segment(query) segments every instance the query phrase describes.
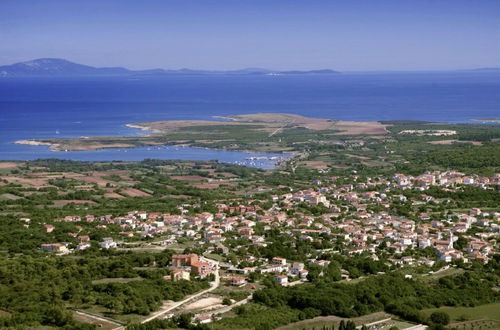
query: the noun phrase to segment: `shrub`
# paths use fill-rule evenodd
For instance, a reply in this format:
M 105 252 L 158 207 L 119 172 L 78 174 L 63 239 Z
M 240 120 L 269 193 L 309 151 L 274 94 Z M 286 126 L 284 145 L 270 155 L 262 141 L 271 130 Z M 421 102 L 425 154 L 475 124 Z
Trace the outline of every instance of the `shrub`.
M 433 312 L 430 316 L 430 319 L 432 322 L 433 323 L 441 325 L 446 325 L 449 323 L 450 319 L 449 315 L 447 313 L 440 311 L 435 311 L 437 312 Z

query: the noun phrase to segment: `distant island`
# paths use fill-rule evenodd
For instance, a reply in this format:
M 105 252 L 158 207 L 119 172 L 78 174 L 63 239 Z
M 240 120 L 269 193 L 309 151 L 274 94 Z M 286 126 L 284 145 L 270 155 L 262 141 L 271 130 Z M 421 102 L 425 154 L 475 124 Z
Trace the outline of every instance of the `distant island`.
M 35 76 L 115 76 L 138 75 L 319 75 L 339 74 L 340 72 L 328 69 L 301 71 L 297 70 L 289 71 L 277 71 L 259 68 L 248 68 L 236 70 L 200 70 L 186 69 L 170 70 L 160 69 L 138 70 L 131 70 L 121 67 L 96 67 L 75 63 L 64 59 L 54 58 L 42 58 L 34 60 L 16 63 L 11 65 L 0 66 L 0 77 Z

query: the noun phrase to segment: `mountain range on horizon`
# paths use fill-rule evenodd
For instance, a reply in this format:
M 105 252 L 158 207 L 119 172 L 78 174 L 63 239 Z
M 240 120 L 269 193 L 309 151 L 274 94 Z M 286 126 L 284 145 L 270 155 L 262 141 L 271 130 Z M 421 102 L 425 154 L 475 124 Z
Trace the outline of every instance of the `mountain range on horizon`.
M 58 58 L 41 58 L 34 60 L 16 63 L 9 65 L 0 66 L 0 77 L 15 76 L 106 76 L 129 75 L 213 75 L 217 74 L 240 75 L 276 75 L 299 74 L 339 74 L 340 72 L 328 69 L 303 71 L 299 70 L 281 71 L 276 71 L 259 68 L 248 68 L 237 70 L 204 70 L 182 69 L 172 70 L 160 69 L 138 70 L 131 70 L 121 67 L 95 67 L 81 64 Z
M 261 68 L 247 68 L 235 70 L 200 70 L 184 68 L 180 69 L 162 69 L 132 70 L 122 67 L 97 67 L 76 63 L 65 59 L 57 58 L 41 58 L 37 59 L 0 66 L 0 77 L 47 76 L 115 76 L 138 75 L 244 75 L 334 75 L 341 74 L 342 72 L 329 69 L 309 70 L 273 70 Z M 453 70 L 446 70 L 452 72 L 500 72 L 500 67 L 480 67 L 480 68 Z M 376 72 L 387 72 L 385 71 L 373 71 Z

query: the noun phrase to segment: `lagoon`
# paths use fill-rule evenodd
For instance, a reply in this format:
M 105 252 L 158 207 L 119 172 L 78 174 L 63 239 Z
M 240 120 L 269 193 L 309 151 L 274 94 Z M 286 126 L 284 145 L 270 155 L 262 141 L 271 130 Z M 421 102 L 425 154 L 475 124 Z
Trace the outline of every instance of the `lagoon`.
M 260 153 L 244 152 L 177 146 L 140 147 L 136 148 L 111 148 L 89 151 L 51 151 L 49 147 L 45 146 L 22 146 L 14 151 L 4 152 L 0 150 L 0 160 L 31 160 L 47 158 L 52 158 L 79 161 L 142 161 L 146 159 L 181 160 L 194 160 L 207 161 L 216 160 L 220 162 L 264 169 L 273 169 L 280 162 L 291 156 L 291 154 L 269 153 Z

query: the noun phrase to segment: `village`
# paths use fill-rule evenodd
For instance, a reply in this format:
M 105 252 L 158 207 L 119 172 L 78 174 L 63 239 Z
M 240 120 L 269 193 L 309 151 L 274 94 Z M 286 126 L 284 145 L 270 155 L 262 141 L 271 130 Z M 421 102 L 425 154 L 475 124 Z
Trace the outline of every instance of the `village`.
M 387 177 L 383 176 L 359 178 L 355 170 L 348 179 L 335 176 L 313 180 L 305 190 L 280 185 L 281 194 L 271 194 L 267 200 L 255 199 L 230 203 L 221 201 L 214 204 L 217 212 L 190 213 L 187 205 L 179 205 L 177 214 L 145 211 L 128 211 L 120 215 L 72 215 L 56 218 L 49 222 L 40 222 L 35 218 L 19 218 L 26 230 L 40 226 L 49 238 L 59 227 L 70 228 L 66 240 L 48 241 L 39 246 L 39 250 L 56 255 L 67 255 L 90 249 L 144 252 L 174 251 L 166 268 L 165 282 L 209 280 L 209 288 L 176 302 L 170 302 L 143 321 L 167 318 L 189 312 L 195 313 L 192 322 L 199 324 L 220 320 L 221 315 L 251 301 L 253 292 L 263 287 L 265 279 L 283 287 L 300 285 L 329 272 L 329 266 L 334 255 L 350 258 L 360 257 L 384 264 L 384 271 L 361 273 L 341 266 L 338 279 L 343 282 L 357 281 L 368 276 L 400 269 L 410 278 L 423 271 L 425 275 L 449 271 L 458 264 L 478 263 L 487 264 L 498 251 L 497 241 L 500 230 L 500 209 L 493 207 L 482 209 L 475 207 L 464 208 L 449 196 L 471 187 L 483 191 L 494 191 L 500 183 L 500 173 L 490 177 L 470 175 L 451 170 L 444 172 L 426 172 L 417 176 L 398 174 Z M 276 245 L 276 238 L 293 249 L 299 244 L 310 247 L 304 258 L 287 257 L 277 252 L 257 253 Z M 94 237 L 89 228 L 98 229 L 108 235 L 98 238 Z M 436 191 L 450 193 L 441 198 Z
M 17 218 L 25 234 L 38 237 L 37 253 L 52 257 L 78 258 L 95 255 L 110 256 L 117 259 L 131 253 L 137 256 L 162 255 L 145 259 L 168 260 L 160 265 L 155 261 L 134 261 L 133 275 L 103 275 L 90 282 L 96 291 L 107 286 L 112 288 L 145 281 L 150 273 L 158 272 L 162 285 L 177 287 L 194 284 L 193 290 L 175 299 L 163 299 L 148 314 L 126 313 L 114 308 L 118 303 L 100 302 L 96 308 L 88 304 L 76 309 L 74 316 L 79 320 L 119 328 L 124 324 L 171 320 L 191 314 L 190 324 L 217 324 L 245 308 L 255 308 L 254 294 L 266 288 L 275 286 L 285 289 L 293 289 L 315 284 L 322 279 L 354 285 L 368 279 L 395 273 L 402 274 L 405 279 L 424 280 L 463 273 L 465 268 L 478 263 L 486 267 L 498 252 L 498 240 L 500 229 L 500 210 L 493 200 L 500 183 L 500 174 L 485 176 L 463 173 L 455 170 L 426 172 L 413 176 L 404 174 L 378 175 L 360 175 L 354 169 L 346 176 L 331 175 L 324 169 L 313 179 L 292 185 L 280 184 L 273 188 L 256 185 L 252 186 L 253 194 L 241 194 L 209 201 L 197 200 L 174 202 L 169 213 L 147 209 L 95 213 L 95 204 L 68 204 L 61 216 L 37 218 L 37 213 Z M 394 318 L 385 314 L 373 320 L 373 327 L 390 325 Z M 476 203 L 484 192 L 487 203 Z M 467 194 L 474 194 L 472 203 L 468 203 Z M 162 196 L 149 197 L 143 200 L 155 200 Z M 116 274 L 127 274 L 126 267 Z
M 120 229 L 118 236 L 105 238 L 98 243 L 100 248 L 107 249 L 126 245 L 131 238 L 154 238 L 153 243 L 165 247 L 176 243 L 181 238 L 207 247 L 207 252 L 216 252 L 224 257 L 241 246 L 230 248 L 224 244 L 228 237 L 242 239 L 250 246 L 267 246 L 265 232 L 276 229 L 285 234 L 296 236 L 299 240 L 312 243 L 327 239 L 342 240 L 342 250 L 329 249 L 331 253 L 347 255 L 367 253 L 377 260 L 376 250 L 382 245 L 395 256 L 389 260 L 395 265 L 420 264 L 431 266 L 437 261 L 450 262 L 460 260 L 466 263 L 479 260 L 485 264 L 496 250 L 495 240 L 500 230 L 500 211 L 487 212 L 474 208 L 460 212 L 449 212 L 444 216 L 417 211 L 423 206 L 450 203 L 449 199 L 436 198 L 425 193 L 427 189 L 437 186 L 452 192 L 467 186 L 474 186 L 489 190 L 500 183 L 500 174 L 490 177 L 468 176 L 456 171 L 426 173 L 415 177 L 397 174 L 390 178 L 370 178 L 365 182 L 342 185 L 335 184 L 337 177 L 332 177 L 329 182 L 314 181 L 309 189 L 272 196 L 272 207 L 268 209 L 253 205 L 229 205 L 222 203 L 216 205 L 219 212 L 214 214 L 206 212 L 188 216 L 182 206 L 178 215 L 141 211 L 131 211 L 121 216 L 66 216 L 44 226 L 47 233 L 52 232 L 59 222 L 92 223 L 101 228 L 117 224 Z M 253 272 L 276 274 L 276 280 L 282 285 L 293 279 L 307 279 L 308 265 L 294 260 L 286 260 L 280 256 L 269 259 L 257 258 L 252 255 L 239 256 L 238 264 L 225 261 L 227 270 L 238 275 L 228 280 L 233 285 L 245 284 L 245 276 Z M 203 278 L 211 273 L 211 267 L 191 255 L 174 257 L 172 279 L 189 279 L 190 273 Z M 93 239 L 84 233 L 83 226 L 75 225 L 69 236 L 78 242 L 71 248 L 68 242 L 47 243 L 40 246 L 42 250 L 63 254 L 92 247 Z M 288 211 L 304 204 L 323 207 L 325 212 L 319 216 L 307 215 L 297 211 L 291 217 Z M 409 249 L 421 249 L 434 248 L 435 257 L 399 256 Z M 416 210 L 412 218 L 394 214 L 394 203 L 410 205 Z M 310 259 L 307 263 L 324 266 L 328 263 L 324 260 Z M 410 199 L 404 195 L 405 191 L 418 192 Z M 459 238 L 466 243 L 458 249 L 456 243 Z M 237 268 L 242 261 L 253 266 Z M 22 218 L 28 227 L 31 220 Z

